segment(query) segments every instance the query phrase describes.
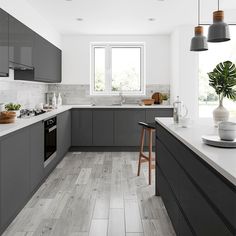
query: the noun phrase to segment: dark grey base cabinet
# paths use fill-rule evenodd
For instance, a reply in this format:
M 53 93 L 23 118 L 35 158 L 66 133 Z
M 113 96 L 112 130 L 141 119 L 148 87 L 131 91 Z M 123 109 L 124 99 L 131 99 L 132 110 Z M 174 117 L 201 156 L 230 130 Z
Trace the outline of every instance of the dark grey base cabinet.
M 62 159 L 70 147 L 71 145 L 71 111 L 67 111 L 57 115 L 57 157 L 44 169 L 44 124 L 42 121 L 0 138 L 0 207 L 1 211 L 0 216 L 0 234 L 3 232 L 26 203 L 48 175 Z
M 115 150 L 115 151 L 123 149 L 124 150 L 134 150 L 133 147 L 137 148 L 140 144 L 141 127 L 138 124 L 139 121 L 153 122 L 155 121 L 155 117 L 162 116 L 170 117 L 173 116 L 173 109 L 171 108 L 150 109 L 140 108 L 132 108 L 128 109 L 124 108 L 120 109 L 102 108 L 93 108 L 89 109 L 72 109 L 72 145 L 73 151 L 76 147 L 82 150 L 86 150 L 86 147 L 93 148 L 90 150 L 108 150 Z
M 1 197 L 1 229 L 9 223 L 15 215 L 27 201 L 30 191 L 30 146 L 29 129 L 23 129 L 2 140 L 1 141 L 1 154 L 0 152 L 1 160 L 1 183 L 0 187 Z
M 157 123 L 156 128 L 157 137 L 156 142 L 156 162 L 157 166 L 156 177 L 156 193 L 161 196 L 163 200 L 176 232 L 180 236 L 187 236 L 191 235 L 204 236 L 212 235 L 217 236 L 231 236 L 236 235 L 236 190 L 234 186 L 182 143 L 173 136 L 161 126 Z
M 114 145 L 117 146 L 138 146 L 140 142 L 141 127 L 138 124 L 138 122 L 143 121 L 145 121 L 145 110 L 143 109 L 122 109 L 118 110 L 115 110 L 114 113 Z
M 66 111 L 62 113 L 60 113 L 57 117 L 57 155 L 58 161 L 60 161 L 68 151 L 71 145 L 71 111 Z

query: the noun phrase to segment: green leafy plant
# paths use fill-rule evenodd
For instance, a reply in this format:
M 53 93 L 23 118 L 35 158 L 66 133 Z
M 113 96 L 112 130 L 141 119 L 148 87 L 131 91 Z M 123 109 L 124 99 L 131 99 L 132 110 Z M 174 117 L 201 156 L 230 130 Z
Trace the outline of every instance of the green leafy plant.
M 236 83 L 236 69 L 235 64 L 230 61 L 226 61 L 218 64 L 213 70 L 213 71 L 208 73 L 209 79 L 209 85 L 214 88 L 217 95 L 218 95 L 220 104 L 222 104 L 224 96 L 225 97 L 226 97 L 233 100 L 236 100 L 236 87 L 235 89 Z
M 169 99 L 169 95 L 167 93 L 163 93 L 162 96 L 162 100 L 168 100 Z
M 20 104 L 16 104 L 10 103 L 5 105 L 5 109 L 8 111 L 15 111 L 20 109 L 21 107 L 21 105 Z

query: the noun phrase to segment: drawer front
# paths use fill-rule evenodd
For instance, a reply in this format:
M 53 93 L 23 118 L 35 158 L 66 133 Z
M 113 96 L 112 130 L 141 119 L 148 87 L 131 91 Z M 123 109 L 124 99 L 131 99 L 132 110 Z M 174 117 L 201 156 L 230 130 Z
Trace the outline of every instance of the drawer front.
M 201 190 L 205 196 L 207 198 L 211 201 L 216 209 L 221 213 L 224 220 L 228 223 L 232 230 L 232 231 L 236 233 L 236 193 L 235 189 L 227 184 L 227 180 L 224 181 L 221 177 L 219 177 L 215 170 L 208 166 L 208 164 L 195 154 L 187 147 L 179 141 L 161 126 L 158 123 L 156 126 L 156 134 L 158 138 L 170 152 L 176 160 L 185 170 L 189 176 Z
M 177 235 L 179 235 L 179 208 L 170 187 L 162 173 L 159 167 L 155 170 L 157 170 L 157 184 L 160 195 L 161 196 L 167 210 L 169 216 L 171 220 L 173 226 Z
M 180 168 L 178 164 L 172 156 L 167 150 L 162 143 L 158 140 L 157 139 L 156 146 L 157 144 L 156 158 L 156 162 L 159 167 L 162 171 L 166 177 L 177 198 L 179 198 L 180 178 L 179 178 L 182 171 L 181 166 Z

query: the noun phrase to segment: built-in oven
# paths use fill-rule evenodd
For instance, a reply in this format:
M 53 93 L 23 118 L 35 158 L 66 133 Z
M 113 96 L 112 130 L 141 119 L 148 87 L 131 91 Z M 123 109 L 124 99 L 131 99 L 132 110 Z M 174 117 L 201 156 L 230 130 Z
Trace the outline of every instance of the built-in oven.
M 57 117 L 55 116 L 56 117 L 52 117 L 46 120 L 44 120 L 44 131 L 45 135 L 44 144 L 44 167 L 45 167 L 56 157 L 57 145 Z

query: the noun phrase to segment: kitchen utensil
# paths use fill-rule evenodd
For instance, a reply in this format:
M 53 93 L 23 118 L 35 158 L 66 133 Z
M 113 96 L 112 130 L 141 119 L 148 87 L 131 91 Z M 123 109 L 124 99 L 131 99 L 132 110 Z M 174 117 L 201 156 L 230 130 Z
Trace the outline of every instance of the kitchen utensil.
M 219 135 L 222 141 L 223 140 L 231 141 L 234 140 L 236 137 L 236 123 L 232 122 L 229 122 L 225 121 L 227 122 L 222 122 L 219 124 L 219 128 L 218 129 Z
M 142 102 L 144 105 L 153 105 L 155 101 L 155 99 L 143 99 Z
M 0 124 L 14 123 L 16 118 L 16 113 L 11 111 L 3 111 L 5 112 L 1 112 L 0 115 Z
M 153 99 L 156 101 L 153 103 L 157 104 L 161 104 L 162 102 L 162 94 L 158 92 L 156 92 L 152 95 L 152 99 Z
M 188 114 L 188 110 L 186 106 L 184 105 L 182 101 L 181 102 L 178 95 L 177 98 L 177 99 L 173 104 L 174 111 L 173 112 L 174 123 L 179 123 L 181 119 L 186 118 Z
M 202 136 L 202 139 L 205 144 L 212 146 L 226 148 L 236 148 L 236 139 L 232 141 L 221 140 L 219 136 L 215 135 L 211 136 Z

